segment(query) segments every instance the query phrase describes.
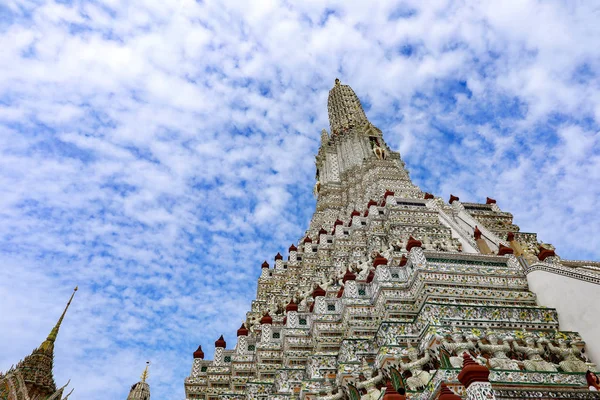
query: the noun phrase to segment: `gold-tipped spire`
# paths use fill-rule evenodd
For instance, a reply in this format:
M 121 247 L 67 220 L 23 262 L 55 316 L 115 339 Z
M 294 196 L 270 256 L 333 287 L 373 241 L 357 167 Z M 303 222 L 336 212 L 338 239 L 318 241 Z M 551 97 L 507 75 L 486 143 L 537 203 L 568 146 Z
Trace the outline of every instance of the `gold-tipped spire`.
M 41 350 L 45 350 L 50 349 L 53 345 L 56 339 L 62 322 L 71 303 L 75 294 L 79 287 L 75 287 L 71 296 L 62 314 L 56 324 L 51 331 L 46 339 L 40 347 Z
M 148 377 L 148 370 L 150 363 L 150 361 L 147 361 L 146 364 L 145 370 L 143 372 L 141 376 L 141 382 L 146 382 L 146 380 Z

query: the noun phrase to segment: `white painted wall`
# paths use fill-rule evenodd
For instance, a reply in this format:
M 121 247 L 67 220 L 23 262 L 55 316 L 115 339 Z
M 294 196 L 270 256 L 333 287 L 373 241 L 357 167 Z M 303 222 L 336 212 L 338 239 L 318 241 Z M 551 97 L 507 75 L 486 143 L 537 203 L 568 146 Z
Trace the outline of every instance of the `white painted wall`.
M 539 305 L 555 308 L 558 312 L 559 322 L 561 330 L 579 332 L 586 343 L 586 355 L 600 367 L 600 285 L 595 284 L 544 271 L 533 271 L 526 276 L 531 290 L 537 295 Z

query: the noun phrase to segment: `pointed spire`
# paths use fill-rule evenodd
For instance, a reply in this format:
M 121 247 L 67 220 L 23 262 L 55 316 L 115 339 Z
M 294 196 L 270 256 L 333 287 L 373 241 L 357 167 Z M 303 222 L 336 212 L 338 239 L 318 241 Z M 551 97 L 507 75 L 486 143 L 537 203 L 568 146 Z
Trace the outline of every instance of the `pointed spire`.
M 334 87 L 330 90 L 328 100 L 328 111 L 331 134 L 333 135 L 342 134 L 352 128 L 365 125 L 368 121 L 367 117 L 357 96 L 350 86 L 341 84 L 336 78 Z
M 40 347 L 41 350 L 48 350 L 53 349 L 53 346 L 58 334 L 60 327 L 68 309 L 74 297 L 75 293 L 78 289 L 78 287 L 75 287 L 71 296 L 62 314 L 56 324 Z
M 141 380 L 132 386 L 129 394 L 126 400 L 150 400 L 150 386 L 146 381 L 148 377 L 148 368 L 151 362 L 147 361 L 145 369 L 141 376 Z
M 146 381 L 148 377 L 148 370 L 150 363 L 150 361 L 147 361 L 146 364 L 146 366 L 141 376 L 141 382 L 146 382 Z
M 75 288 L 65 308 L 58 321 L 44 342 L 28 356 L 23 359 L 16 367 L 22 374 L 24 382 L 28 392 L 37 394 L 41 398 L 47 398 L 57 393 L 57 390 L 52 371 L 53 365 L 53 354 L 54 346 L 61 324 L 72 301 L 77 288 Z

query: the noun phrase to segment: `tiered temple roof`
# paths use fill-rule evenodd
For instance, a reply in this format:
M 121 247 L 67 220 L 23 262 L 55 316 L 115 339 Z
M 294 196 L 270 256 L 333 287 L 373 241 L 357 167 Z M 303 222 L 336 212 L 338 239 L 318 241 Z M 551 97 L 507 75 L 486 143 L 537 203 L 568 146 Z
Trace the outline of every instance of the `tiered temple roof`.
M 585 372 L 596 366 L 586 355 L 584 338 L 576 332 L 562 330 L 556 310 L 538 304 L 536 294 L 529 289 L 528 272 L 541 270 L 574 278 L 583 284 L 600 285 L 599 264 L 590 262 L 563 262 L 550 246 L 538 242 L 535 234 L 520 232 L 509 213 L 503 212 L 491 197 L 482 203 L 463 203 L 454 195 L 449 201 L 422 191 L 411 180 L 399 153 L 392 151 L 384 141 L 381 131 L 369 122 L 354 91 L 337 80 L 328 100 L 331 135 L 324 130 L 316 160 L 316 209 L 305 235 L 289 248 L 287 260 L 278 253 L 272 267 L 264 261 L 255 298 L 231 350 L 222 335 L 215 344 L 214 360 L 206 360 L 200 347 L 194 354 L 192 369 L 185 381 L 186 399 L 399 399 L 506 398 L 536 398 L 538 392 L 546 398 L 596 398 L 586 383 Z

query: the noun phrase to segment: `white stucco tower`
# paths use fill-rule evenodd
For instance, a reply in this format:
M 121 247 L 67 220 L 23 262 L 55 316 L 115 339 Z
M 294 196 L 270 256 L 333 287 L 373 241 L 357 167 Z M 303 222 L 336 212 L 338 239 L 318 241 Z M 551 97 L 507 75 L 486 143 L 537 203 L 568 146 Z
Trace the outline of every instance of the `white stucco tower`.
M 552 246 L 538 241 L 535 233 L 520 232 L 510 213 L 501 210 L 492 197 L 480 202 L 465 202 L 452 195 L 448 201 L 420 189 L 411 181 L 401 155 L 388 147 L 381 132 L 368 119 L 355 92 L 337 79 L 328 97 L 330 132 L 323 130 L 316 160 L 316 209 L 306 233 L 289 247 L 287 260 L 278 252 L 273 267 L 266 261 L 262 264 L 256 295 L 238 332 L 235 347 L 228 349 L 223 335 L 215 343 L 215 360 L 206 360 L 200 348 L 195 352 L 190 376 L 185 379 L 186 399 L 226 399 L 380 399 L 389 400 L 412 399 L 596 399 L 597 392 L 592 391 L 596 362 L 600 362 L 600 326 L 592 312 L 600 302 L 600 262 L 562 260 Z

